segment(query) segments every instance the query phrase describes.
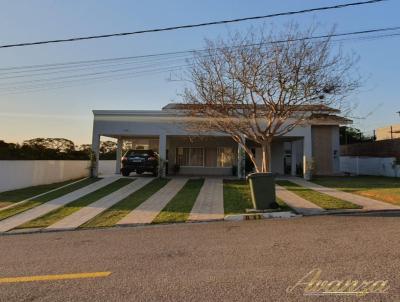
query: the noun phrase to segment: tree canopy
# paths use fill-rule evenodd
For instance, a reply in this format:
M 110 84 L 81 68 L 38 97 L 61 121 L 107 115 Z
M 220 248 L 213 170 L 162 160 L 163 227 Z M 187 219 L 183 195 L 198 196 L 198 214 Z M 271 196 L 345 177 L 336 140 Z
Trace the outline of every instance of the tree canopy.
M 269 172 L 271 149 L 271 143 L 276 137 L 285 135 L 317 114 L 341 107 L 344 103 L 345 97 L 359 86 L 358 79 L 354 78 L 353 68 L 356 61 L 353 56 L 345 56 L 342 52 L 333 49 L 331 37 L 315 40 L 306 39 L 314 34 L 315 26 L 303 31 L 291 23 L 281 31 L 267 31 L 265 27 L 251 30 L 246 34 L 237 33 L 226 39 L 218 39 L 214 41 L 207 41 L 205 50 L 195 53 L 187 78 L 189 85 L 182 94 L 186 104 L 186 111 L 189 116 L 197 116 L 196 123 L 190 124 L 201 131 L 216 131 L 228 134 L 243 147 L 255 166 L 257 172 Z M 262 150 L 262 163 L 258 165 L 253 154 L 246 144 L 247 139 L 259 144 Z
M 91 144 L 85 144 L 77 146 L 70 140 L 63 138 L 36 138 L 32 139 L 26 140 L 22 144 L 8 143 L 0 139 L 0 160 L 90 160 Z M 116 159 L 116 144 L 111 141 L 101 142 L 100 153 L 100 159 Z

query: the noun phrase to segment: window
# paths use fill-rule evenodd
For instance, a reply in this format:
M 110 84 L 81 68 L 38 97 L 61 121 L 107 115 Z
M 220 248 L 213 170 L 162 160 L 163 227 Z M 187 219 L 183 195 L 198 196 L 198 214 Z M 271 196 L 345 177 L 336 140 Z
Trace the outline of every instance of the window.
M 220 167 L 231 167 L 233 164 L 233 159 L 234 155 L 233 154 L 233 149 L 228 147 L 217 148 L 217 166 Z
M 234 160 L 234 154 L 233 149 L 229 147 L 211 148 L 203 149 L 205 148 L 188 148 L 178 147 L 176 150 L 176 164 L 181 166 L 204 167 L 232 167 Z
M 181 166 L 204 166 L 204 152 L 203 148 L 182 148 L 180 147 L 176 149 L 176 163 Z

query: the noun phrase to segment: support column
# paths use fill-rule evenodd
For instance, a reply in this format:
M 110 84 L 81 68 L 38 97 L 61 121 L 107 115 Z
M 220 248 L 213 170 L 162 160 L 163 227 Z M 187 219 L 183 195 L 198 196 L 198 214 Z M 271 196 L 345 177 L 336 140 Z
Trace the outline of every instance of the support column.
M 312 151 L 312 137 L 311 126 L 307 126 L 306 130 L 306 134 L 304 135 L 303 142 L 303 175 L 304 179 L 309 180 L 311 179 L 312 175 L 313 166 Z
M 291 174 L 292 176 L 296 176 L 297 160 L 297 141 L 292 141 L 291 144 Z
M 92 159 L 91 160 L 91 169 L 90 176 L 93 177 L 97 177 L 98 175 L 99 161 L 99 157 L 100 139 L 100 135 L 96 133 L 93 133 L 92 138 L 92 150 L 94 158 Z
M 121 164 L 122 152 L 123 140 L 120 136 L 117 141 L 116 158 L 115 174 L 120 174 Z
M 159 151 L 160 163 L 159 170 L 161 178 L 166 176 L 166 173 L 165 168 L 167 159 L 166 156 L 166 134 L 164 133 L 159 135 Z
M 238 144 L 237 157 L 237 175 L 239 179 L 241 179 L 245 177 L 245 163 L 244 156 L 245 154 L 243 146 L 240 144 Z

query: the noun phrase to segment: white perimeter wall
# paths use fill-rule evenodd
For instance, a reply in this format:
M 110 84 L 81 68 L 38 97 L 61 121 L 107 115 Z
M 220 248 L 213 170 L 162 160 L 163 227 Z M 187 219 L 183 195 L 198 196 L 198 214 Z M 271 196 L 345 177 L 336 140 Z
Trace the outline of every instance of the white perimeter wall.
M 348 156 L 340 156 L 340 168 L 341 172 L 354 174 L 357 175 L 370 175 L 381 176 L 396 177 L 400 177 L 400 165 L 395 165 L 395 158 L 364 157 Z
M 71 160 L 0 160 L 0 192 L 27 187 L 64 181 L 89 176 L 89 161 Z M 105 160 L 100 162 L 99 172 L 103 175 L 115 174 L 115 160 Z

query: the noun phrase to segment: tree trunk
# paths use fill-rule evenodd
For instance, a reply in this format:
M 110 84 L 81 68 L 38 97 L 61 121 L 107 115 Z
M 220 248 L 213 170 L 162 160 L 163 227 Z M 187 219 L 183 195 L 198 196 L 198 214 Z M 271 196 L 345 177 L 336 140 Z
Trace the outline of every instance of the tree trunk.
M 271 143 L 270 141 L 266 141 L 261 144 L 262 152 L 262 161 L 261 172 L 265 173 L 266 172 L 270 172 L 271 153 Z

